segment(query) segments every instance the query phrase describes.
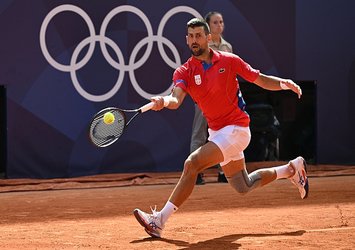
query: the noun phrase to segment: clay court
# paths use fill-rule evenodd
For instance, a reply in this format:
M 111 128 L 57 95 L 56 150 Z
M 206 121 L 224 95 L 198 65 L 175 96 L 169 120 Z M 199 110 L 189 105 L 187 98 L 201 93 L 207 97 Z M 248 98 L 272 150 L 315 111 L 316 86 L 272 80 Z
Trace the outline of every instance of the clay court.
M 63 179 L 39 180 L 0 180 L 0 249 L 355 249 L 355 167 L 327 167 L 327 171 L 323 171 L 319 166 L 310 166 L 310 191 L 308 199 L 301 200 L 298 192 L 288 180 L 279 180 L 266 187 L 256 190 L 245 196 L 238 195 L 228 184 L 216 183 L 216 176 L 213 170 L 205 173 L 207 181 L 206 185 L 196 186 L 191 197 L 168 222 L 161 239 L 150 238 L 136 221 L 131 211 L 137 207 L 147 211 L 156 204 L 159 210 L 164 204 L 178 179 L 180 173 L 130 174 L 119 174 Z

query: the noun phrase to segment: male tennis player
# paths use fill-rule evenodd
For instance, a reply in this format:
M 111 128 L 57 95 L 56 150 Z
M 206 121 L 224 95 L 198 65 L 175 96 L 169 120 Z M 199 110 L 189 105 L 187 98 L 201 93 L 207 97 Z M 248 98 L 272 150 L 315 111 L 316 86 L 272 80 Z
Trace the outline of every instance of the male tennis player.
M 239 75 L 248 81 L 268 90 L 277 90 L 288 89 L 296 93 L 300 99 L 302 92 L 300 87 L 291 80 L 266 75 L 253 68 L 236 55 L 231 53 L 215 51 L 209 48 L 208 44 L 211 38 L 208 24 L 202 19 L 194 18 L 187 23 L 187 43 L 191 51 L 192 55 L 185 64 L 176 69 L 173 75 L 174 88 L 169 98 L 168 109 L 177 109 L 181 104 L 188 93 L 199 106 L 207 120 L 209 128 L 209 141 L 189 155 L 184 164 L 184 169 L 180 179 L 165 205 L 161 211 L 152 210 L 152 214 L 146 213 L 138 209 L 133 212 L 139 223 L 144 227 L 146 232 L 153 237 L 161 237 L 164 226 L 168 219 L 183 203 L 191 194 L 195 184 L 197 174 L 205 169 L 214 165 L 220 164 L 230 185 L 239 193 L 245 194 L 256 188 L 263 186 L 277 179 L 288 178 L 298 189 L 303 200 L 308 194 L 308 180 L 306 174 L 306 163 L 302 157 L 298 157 L 285 165 L 269 168 L 260 169 L 248 174 L 245 163 L 243 151 L 247 147 L 251 137 L 249 126 L 249 115 L 244 111 L 245 106 L 236 76 Z M 164 100 L 162 96 L 156 96 L 151 99 L 154 103 L 153 110 L 161 110 L 164 106 Z
M 224 27 L 224 23 L 222 14 L 215 11 L 211 11 L 206 14 L 205 19 L 210 28 L 211 38 L 209 42 L 209 47 L 213 49 L 213 50 L 230 52 L 233 53 L 232 45 L 223 38 Z M 192 130 L 190 146 L 190 152 L 192 152 L 207 142 L 208 134 L 208 125 L 206 120 L 197 104 L 195 104 L 195 112 L 192 126 Z M 217 182 L 228 182 L 219 164 L 217 165 L 218 173 Z M 203 173 L 199 173 L 196 180 L 196 184 L 200 185 L 205 183 L 203 176 Z

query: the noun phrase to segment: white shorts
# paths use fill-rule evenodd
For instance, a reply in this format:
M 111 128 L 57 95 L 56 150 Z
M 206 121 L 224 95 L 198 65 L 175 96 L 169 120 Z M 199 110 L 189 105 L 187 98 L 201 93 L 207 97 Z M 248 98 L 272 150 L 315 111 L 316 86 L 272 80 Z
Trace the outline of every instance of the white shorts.
M 224 157 L 224 161 L 220 163 L 221 167 L 227 164 L 233 160 L 239 160 L 244 158 L 244 154 L 243 152 L 249 144 L 251 137 L 251 133 L 249 127 L 242 127 L 234 125 L 230 125 L 216 131 L 209 128 L 209 136 L 208 140 L 214 143 L 219 147 L 222 152 Z

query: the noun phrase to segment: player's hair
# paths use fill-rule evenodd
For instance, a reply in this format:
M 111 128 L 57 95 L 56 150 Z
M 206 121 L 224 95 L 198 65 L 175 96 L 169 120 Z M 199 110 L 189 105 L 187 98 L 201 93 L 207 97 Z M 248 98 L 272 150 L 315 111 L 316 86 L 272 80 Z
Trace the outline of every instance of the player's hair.
M 223 15 L 219 12 L 215 11 L 210 11 L 212 12 L 208 12 L 205 16 L 204 18 L 209 25 L 211 17 L 212 16 L 217 14 L 222 16 Z
M 203 27 L 206 35 L 210 34 L 210 31 L 208 23 L 203 19 L 199 18 L 194 18 L 190 20 L 187 24 L 187 30 L 188 28 Z

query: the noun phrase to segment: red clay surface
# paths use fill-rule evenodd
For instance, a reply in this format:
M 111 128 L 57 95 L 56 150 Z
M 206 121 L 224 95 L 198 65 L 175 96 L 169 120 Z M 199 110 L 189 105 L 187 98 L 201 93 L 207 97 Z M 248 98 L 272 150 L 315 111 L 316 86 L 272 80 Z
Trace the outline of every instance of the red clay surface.
M 341 249 L 355 249 L 355 175 L 348 170 L 339 175 L 334 172 L 310 173 L 310 191 L 308 199 L 302 201 L 295 187 L 287 180 L 279 180 L 265 187 L 255 190 L 245 196 L 238 195 L 228 184 L 216 183 L 214 174 L 207 175 L 208 184 L 201 186 L 196 186 L 190 198 L 170 219 L 166 225 L 162 239 L 153 239 L 148 236 L 132 214 L 132 210 L 137 207 L 147 212 L 154 205 L 161 209 L 173 188 L 174 184 L 144 185 L 146 176 L 130 183 L 141 185 L 114 186 L 115 178 L 106 176 L 106 182 L 103 177 L 91 177 L 91 181 L 84 178 L 80 184 L 76 183 L 79 179 L 61 181 L 9 180 L 0 180 L 0 249 L 188 249 Z M 153 174 L 158 183 L 175 183 L 177 176 L 172 174 L 159 178 L 159 174 Z M 125 174 L 123 180 L 129 182 Z M 21 190 L 38 190 L 36 191 L 19 191 Z

